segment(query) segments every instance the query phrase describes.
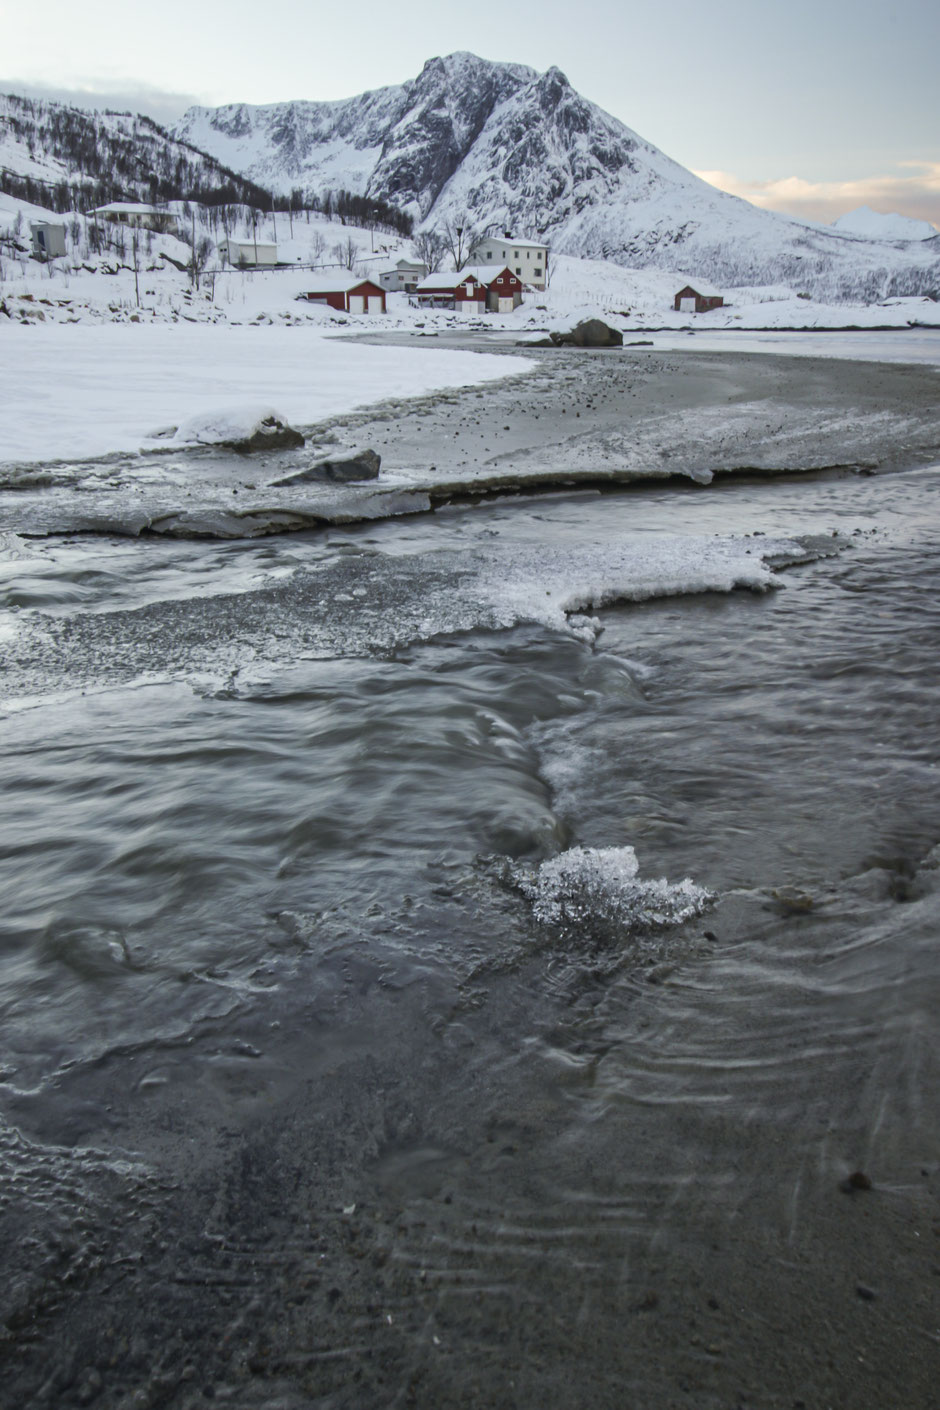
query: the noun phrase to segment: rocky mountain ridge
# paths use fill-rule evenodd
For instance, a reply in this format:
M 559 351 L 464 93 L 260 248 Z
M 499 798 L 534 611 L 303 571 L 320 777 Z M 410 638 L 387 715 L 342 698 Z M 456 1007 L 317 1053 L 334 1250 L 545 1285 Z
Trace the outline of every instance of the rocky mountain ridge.
M 190 109 L 173 132 L 263 185 L 282 191 L 344 189 L 409 210 L 425 228 L 451 221 L 481 232 L 512 230 L 518 235 L 546 238 L 556 252 L 607 260 L 630 267 L 675 270 L 725 286 L 783 284 L 825 300 L 863 300 L 940 291 L 940 237 L 909 242 L 867 240 L 765 211 L 707 185 L 624 124 L 578 94 L 558 67 L 541 74 L 523 65 L 494 63 L 464 52 L 429 60 L 416 79 L 340 101 Z

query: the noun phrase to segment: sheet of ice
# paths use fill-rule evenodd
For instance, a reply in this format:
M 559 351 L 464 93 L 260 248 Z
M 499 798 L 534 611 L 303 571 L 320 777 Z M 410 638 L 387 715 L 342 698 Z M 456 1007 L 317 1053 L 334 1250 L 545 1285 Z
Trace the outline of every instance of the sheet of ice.
M 480 383 L 525 372 L 532 364 L 511 357 L 429 348 L 381 348 L 331 338 L 315 326 L 235 328 L 224 325 L 48 324 L 7 332 L 0 339 L 0 373 L 5 409 L 0 428 L 0 462 L 26 462 L 97 457 L 114 451 L 137 451 L 156 427 L 174 425 L 217 405 L 276 403 L 292 425 L 299 427 L 379 401 L 407 398 L 443 388 Z
M 688 878 L 674 884 L 664 878 L 641 881 L 635 850 L 629 846 L 597 849 L 576 846 L 542 863 L 534 873 L 518 864 L 511 869 L 512 881 L 529 900 L 538 922 L 580 932 L 599 923 L 606 929 L 627 932 L 678 924 L 702 913 L 713 899 L 712 894 Z
M 636 535 L 601 545 L 543 546 L 520 553 L 518 547 L 507 553 L 497 548 L 480 561 L 476 589 L 490 603 L 498 625 L 509 626 L 520 621 L 536 621 L 552 627 L 573 629 L 584 640 L 592 631 L 592 619 L 582 614 L 616 601 L 640 601 L 654 597 L 715 591 L 729 592 L 739 587 L 763 592 L 775 583 L 774 572 L 766 559 L 800 555 L 803 551 L 796 541 L 761 539 L 759 546 L 745 539 L 660 534 L 653 536 Z
M 881 362 L 932 364 L 940 368 L 940 329 L 900 329 L 896 331 L 751 331 L 717 331 L 696 328 L 692 337 L 685 333 L 650 332 L 648 336 L 655 350 L 758 352 L 790 356 L 835 358 Z

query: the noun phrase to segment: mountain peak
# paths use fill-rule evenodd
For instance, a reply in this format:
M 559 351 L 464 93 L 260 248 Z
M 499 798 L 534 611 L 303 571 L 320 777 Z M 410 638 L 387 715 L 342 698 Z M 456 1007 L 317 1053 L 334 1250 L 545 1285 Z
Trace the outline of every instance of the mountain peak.
M 301 185 L 310 195 L 340 188 L 406 210 L 426 229 L 451 221 L 479 230 L 508 229 L 549 239 L 556 252 L 613 261 L 631 267 L 659 267 L 724 285 L 782 284 L 832 300 L 915 293 L 940 286 L 940 264 L 925 240 L 923 254 L 898 255 L 896 247 L 765 212 L 709 186 L 575 90 L 560 68 L 553 65 L 542 74 L 524 65 L 490 61 L 466 50 L 429 58 L 415 79 L 338 102 L 191 110 L 175 133 L 261 184 L 286 192 Z

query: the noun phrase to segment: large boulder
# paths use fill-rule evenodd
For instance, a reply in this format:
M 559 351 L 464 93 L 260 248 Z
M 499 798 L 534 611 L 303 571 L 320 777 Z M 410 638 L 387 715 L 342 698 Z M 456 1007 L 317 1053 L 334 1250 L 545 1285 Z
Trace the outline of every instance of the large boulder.
M 550 336 L 555 346 L 598 347 L 619 347 L 623 345 L 623 334 L 596 317 L 582 321 L 572 331 L 565 333 L 552 332 Z
M 373 480 L 378 477 L 382 458 L 370 448 L 343 456 L 337 456 L 317 461 L 301 470 L 271 482 L 272 487 L 286 487 L 305 482 L 320 482 L 343 483 L 366 480 Z

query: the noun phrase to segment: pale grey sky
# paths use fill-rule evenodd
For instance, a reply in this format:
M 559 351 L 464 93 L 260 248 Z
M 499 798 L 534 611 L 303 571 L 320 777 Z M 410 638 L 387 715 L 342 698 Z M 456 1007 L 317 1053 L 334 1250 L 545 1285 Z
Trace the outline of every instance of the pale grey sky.
M 189 104 L 339 98 L 415 76 L 427 58 L 465 48 L 491 59 L 526 63 L 541 71 L 557 63 L 578 90 L 688 167 L 758 203 L 824 219 L 863 203 L 940 222 L 940 4 L 935 0 L 669 0 L 541 0 L 523 7 L 483 0 L 459 6 L 436 0 L 359 0 L 355 5 L 287 0 L 260 9 L 255 0 L 164 0 L 146 7 L 121 0 L 48 0 L 38 5 L 0 0 L 0 89 L 45 95 L 88 105 L 137 108 L 169 123 Z

